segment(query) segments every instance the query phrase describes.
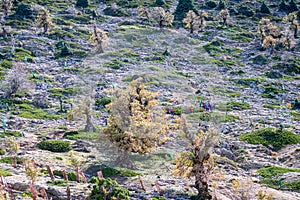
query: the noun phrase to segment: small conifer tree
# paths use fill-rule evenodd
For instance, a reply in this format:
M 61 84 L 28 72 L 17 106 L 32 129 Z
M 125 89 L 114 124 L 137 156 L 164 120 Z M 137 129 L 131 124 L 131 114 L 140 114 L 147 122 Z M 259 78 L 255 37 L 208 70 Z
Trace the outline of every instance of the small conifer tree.
M 198 14 L 197 10 L 194 4 L 194 1 L 192 0 L 179 0 L 178 4 L 174 13 L 174 20 L 180 22 L 185 18 L 187 13 L 191 10 L 195 12 L 197 14 Z
M 261 6 L 260 11 L 260 12 L 266 14 L 270 14 L 271 13 L 270 9 L 266 3 L 265 0 Z
M 89 4 L 88 0 L 77 0 L 76 2 L 76 6 L 79 7 L 85 8 L 89 6 Z
M 299 10 L 297 5 L 294 0 L 291 0 L 289 4 L 289 12 L 295 12 Z
M 223 0 L 219 0 L 218 9 L 221 10 L 226 9 L 226 5 Z

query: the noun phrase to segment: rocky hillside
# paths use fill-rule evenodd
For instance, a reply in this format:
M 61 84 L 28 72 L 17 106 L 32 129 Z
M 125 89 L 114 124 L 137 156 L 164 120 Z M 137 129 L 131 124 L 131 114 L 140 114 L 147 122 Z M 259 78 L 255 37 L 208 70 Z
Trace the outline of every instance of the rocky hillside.
M 217 134 L 212 150 L 213 169 L 208 179 L 209 191 L 215 199 L 263 199 L 300 200 L 300 86 L 300 33 L 295 32 L 300 26 L 300 3 L 296 1 L 246 1 L 230 0 L 190 1 L 177 9 L 183 1 L 171 0 L 116 1 L 104 0 L 58 0 L 3 0 L 0 15 L 1 19 L 0 42 L 0 110 L 1 120 L 0 141 L 0 199 L 174 199 L 198 199 L 194 175 L 189 178 L 177 176 L 173 173 L 180 154 L 191 148 L 188 132 L 194 136 L 201 130 L 208 134 L 213 128 Z M 117 89 L 125 90 L 131 82 L 140 78 L 149 92 L 159 92 L 158 100 L 169 126 L 165 140 L 158 142 L 153 152 L 144 154 L 132 153 L 123 161 L 122 152 L 107 134 L 102 133 L 110 124 L 112 113 L 108 105 L 115 100 L 109 91 Z M 197 23 L 193 31 L 181 21 L 189 10 L 194 10 L 197 16 L 203 15 L 204 24 Z M 207 109 L 201 105 L 209 102 L 212 108 Z

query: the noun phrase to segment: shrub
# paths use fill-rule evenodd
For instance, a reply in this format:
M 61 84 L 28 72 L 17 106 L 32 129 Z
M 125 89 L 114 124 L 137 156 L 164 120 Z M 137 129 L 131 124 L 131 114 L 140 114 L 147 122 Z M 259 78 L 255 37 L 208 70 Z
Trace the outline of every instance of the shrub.
M 194 5 L 194 1 L 192 0 L 179 0 L 178 4 L 174 13 L 174 20 L 177 21 L 182 22 L 182 20 L 186 17 L 186 13 L 191 10 L 195 12 L 197 14 L 198 14 L 197 10 Z
M 111 178 L 103 179 L 105 178 L 100 179 L 95 177 L 93 177 L 90 182 L 94 184 L 93 187 L 90 197 L 95 200 L 110 199 L 118 199 L 127 200 L 131 199 L 129 197 L 130 193 L 129 193 L 128 189 L 122 187 L 114 180 L 109 179 Z
M 154 6 L 161 7 L 165 6 L 166 4 L 165 0 L 156 0 L 154 4 Z
M 20 3 L 17 8 L 16 11 L 15 16 L 16 14 L 17 18 L 22 19 L 26 18 L 27 19 L 33 19 L 31 20 L 35 19 L 36 13 L 31 6 L 32 5 L 21 3 Z
M 226 6 L 224 2 L 222 1 L 224 0 L 221 0 L 219 1 L 218 10 L 222 10 L 226 8 Z
M 270 14 L 271 13 L 270 9 L 266 4 L 264 1 L 262 5 L 261 4 L 260 12 L 266 14 Z
M 217 7 L 217 3 L 214 1 L 208 1 L 205 3 L 207 7 L 212 8 L 213 8 Z
M 258 65 L 267 64 L 268 63 L 268 59 L 262 54 L 258 55 L 253 58 L 253 63 Z
M 257 172 L 259 175 L 264 177 L 265 178 L 273 178 L 271 177 L 275 176 L 279 174 L 282 174 L 290 172 L 300 172 L 300 169 L 298 168 L 286 168 L 274 166 L 268 166 L 266 167 L 260 168 Z
M 102 168 L 101 170 L 104 177 L 112 177 L 116 176 L 133 177 L 138 175 L 140 174 L 136 172 L 129 169 L 123 168 L 115 168 L 105 167 L 107 168 Z
M 0 67 L 3 68 L 9 69 L 12 68 L 13 65 L 11 61 L 7 60 L 3 60 L 0 64 Z
M 12 174 L 10 172 L 3 170 L 0 169 L 0 176 L 4 176 L 2 177 L 8 176 L 12 176 Z
M 105 15 L 120 17 L 126 17 L 130 16 L 129 13 L 128 13 L 125 11 L 121 9 L 112 7 L 113 6 L 108 6 L 110 7 L 105 8 L 103 11 Z
M 13 164 L 13 157 L 9 156 L 5 157 L 4 157 L 0 159 L 1 164 L 2 163 Z M 16 157 L 17 163 L 17 164 L 21 164 L 22 163 L 22 159 L 20 157 Z
M 111 98 L 109 97 L 102 97 L 104 98 L 98 99 L 96 100 L 95 105 L 96 106 L 102 108 L 104 108 L 107 104 L 111 103 Z
M 65 180 L 54 180 L 52 181 L 47 181 L 47 184 L 53 186 L 60 186 L 64 187 L 67 186 L 67 181 Z
M 244 134 L 240 136 L 240 140 L 245 141 L 251 144 L 261 144 L 267 147 L 271 145 L 275 151 L 277 151 L 286 146 L 292 144 L 296 144 L 300 142 L 300 136 L 290 131 L 286 130 L 282 130 L 269 128 L 265 128 L 257 131 L 255 131 L 249 134 Z
M 3 133 L 0 135 L 0 137 L 4 138 L 5 137 L 13 136 L 16 137 L 20 137 L 23 135 L 19 132 L 13 131 L 7 131 Z
M 85 8 L 89 6 L 89 4 L 88 0 L 77 0 L 76 5 L 78 7 L 80 7 Z
M 250 17 L 254 15 L 255 14 L 253 10 L 250 8 L 246 6 L 240 6 L 238 10 L 239 14 L 244 15 L 248 17 Z
M 68 131 L 70 132 L 65 132 L 63 136 L 65 138 L 69 136 L 79 135 L 78 134 L 80 133 L 77 131 Z
M 70 142 L 58 140 L 45 140 L 39 143 L 38 144 L 38 148 L 45 150 L 48 150 L 52 152 L 67 152 L 71 150 Z
M 4 149 L 0 147 L 0 155 L 5 155 L 6 153 L 5 149 Z

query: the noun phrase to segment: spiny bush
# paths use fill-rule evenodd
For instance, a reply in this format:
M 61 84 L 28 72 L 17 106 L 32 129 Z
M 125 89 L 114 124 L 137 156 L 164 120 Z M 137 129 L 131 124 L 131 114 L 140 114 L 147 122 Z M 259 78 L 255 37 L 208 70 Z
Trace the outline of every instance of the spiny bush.
M 129 196 L 130 195 L 129 190 L 120 186 L 115 180 L 111 180 L 110 178 L 105 179 L 103 178 L 99 179 L 99 178 L 94 177 L 89 181 L 94 184 L 93 187 L 90 197 L 95 200 L 112 199 L 117 199 L 128 200 L 130 199 Z
M 67 152 L 71 150 L 70 142 L 58 140 L 45 140 L 39 143 L 38 144 L 38 148 L 45 150 L 47 150 L 53 152 Z
M 245 141 L 251 144 L 261 144 L 265 146 L 272 146 L 275 151 L 277 151 L 286 146 L 292 144 L 296 144 L 300 142 L 300 136 L 290 131 L 270 128 L 267 128 L 256 131 L 255 131 L 249 134 L 244 134 L 239 137 L 242 141 Z

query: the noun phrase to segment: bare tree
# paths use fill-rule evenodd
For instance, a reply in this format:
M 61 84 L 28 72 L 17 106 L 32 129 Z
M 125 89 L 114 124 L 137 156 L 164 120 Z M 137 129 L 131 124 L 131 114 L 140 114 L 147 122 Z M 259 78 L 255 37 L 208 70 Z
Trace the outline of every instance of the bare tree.
M 27 71 L 25 67 L 19 64 L 15 64 L 9 71 L 2 83 L 3 89 L 7 98 L 11 98 L 10 97 L 18 92 L 23 92 L 30 93 L 33 87 L 32 83 L 28 80 L 28 75 Z
M 163 26 L 168 26 L 172 25 L 174 19 L 174 15 L 168 11 L 166 11 L 161 7 L 155 7 L 151 10 L 151 14 L 156 22 L 158 23 L 160 28 L 163 28 Z
M 93 30 L 90 33 L 89 43 L 90 43 L 95 46 L 97 47 L 97 51 L 95 52 L 99 53 L 103 53 L 104 52 L 103 48 L 103 44 L 107 39 L 107 34 L 102 30 L 97 28 L 97 26 L 95 22 L 94 22 L 93 26 Z
M 222 24 L 225 25 L 227 25 L 227 21 L 230 17 L 229 11 L 226 9 L 221 10 L 218 14 L 217 17 L 218 20 L 222 20 Z
M 176 166 L 172 174 L 178 175 L 182 177 L 195 177 L 195 183 L 194 187 L 198 190 L 198 199 L 201 200 L 212 199 L 212 195 L 210 193 L 208 188 L 211 177 L 214 167 L 214 161 L 211 152 L 212 147 L 213 147 L 216 140 L 216 132 L 210 129 L 207 133 L 200 132 L 194 136 L 190 134 L 184 118 L 183 120 L 183 130 L 190 141 L 191 144 L 188 150 L 184 152 L 179 156 L 175 159 Z
M 294 31 L 294 38 L 297 38 L 298 36 L 299 22 L 298 24 L 297 17 L 297 12 L 292 12 L 294 13 L 290 13 L 283 18 L 283 21 L 292 23 L 290 25 L 290 29 Z
M 187 14 L 185 18 L 183 19 L 183 23 L 185 23 L 187 28 L 189 29 L 191 34 L 196 30 L 197 30 L 200 28 L 201 32 L 205 26 L 205 17 L 208 17 L 207 13 L 205 11 L 201 11 L 199 12 L 199 16 L 197 16 L 195 12 L 191 10 L 187 13 Z
M 41 7 L 38 12 L 38 16 L 36 22 L 36 23 L 38 27 L 42 27 L 44 29 L 44 33 L 47 33 L 50 28 L 54 26 L 50 15 L 49 11 L 43 7 Z

